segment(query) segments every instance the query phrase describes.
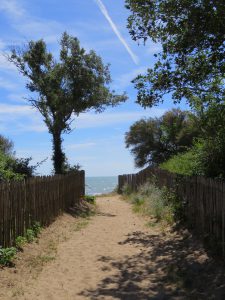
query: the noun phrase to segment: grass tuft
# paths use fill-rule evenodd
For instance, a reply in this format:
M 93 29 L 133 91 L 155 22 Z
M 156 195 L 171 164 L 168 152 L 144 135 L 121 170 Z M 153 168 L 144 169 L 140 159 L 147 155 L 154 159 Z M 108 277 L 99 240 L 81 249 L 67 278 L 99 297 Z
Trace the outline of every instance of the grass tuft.
M 155 222 L 163 222 L 169 225 L 174 224 L 178 211 L 180 208 L 179 202 L 177 198 L 174 193 L 165 188 L 160 189 L 152 182 L 147 182 L 146 184 L 142 185 L 136 193 L 132 193 L 129 186 L 124 186 L 124 192 L 125 196 L 133 205 L 133 211 L 137 213 L 154 218 Z M 149 226 L 155 226 L 155 223 L 150 222 Z

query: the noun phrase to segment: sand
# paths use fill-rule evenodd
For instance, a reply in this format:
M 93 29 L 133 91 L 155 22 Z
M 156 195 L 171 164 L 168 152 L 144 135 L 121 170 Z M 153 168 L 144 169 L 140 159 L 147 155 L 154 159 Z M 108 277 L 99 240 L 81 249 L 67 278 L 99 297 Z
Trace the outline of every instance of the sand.
M 147 227 L 145 219 L 133 213 L 130 204 L 116 196 L 97 198 L 98 213 L 88 221 L 74 218 L 66 213 L 42 233 L 38 243 L 26 246 L 24 252 L 19 255 L 16 261 L 16 268 L 0 270 L 0 300 L 12 299 L 41 300 L 122 299 L 126 300 L 165 299 L 225 299 L 224 276 L 224 268 L 218 263 L 208 257 L 201 244 L 188 233 L 181 234 L 176 232 L 166 231 L 159 226 Z

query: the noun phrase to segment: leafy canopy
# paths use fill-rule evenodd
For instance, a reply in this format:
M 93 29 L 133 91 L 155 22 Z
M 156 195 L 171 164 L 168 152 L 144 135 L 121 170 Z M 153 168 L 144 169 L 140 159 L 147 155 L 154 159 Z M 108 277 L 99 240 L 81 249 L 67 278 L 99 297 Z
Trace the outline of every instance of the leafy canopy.
M 70 36 L 66 33 L 63 33 L 61 40 L 60 58 L 58 62 L 48 50 L 46 44 L 42 39 L 36 42 L 30 41 L 26 49 L 13 49 L 11 56 L 9 58 L 18 68 L 21 73 L 28 78 L 27 87 L 30 91 L 38 93 L 38 97 L 35 99 L 31 98 L 30 101 L 42 114 L 50 132 L 54 132 L 56 128 L 60 128 L 65 132 L 71 130 L 70 125 L 70 118 L 73 113 L 77 115 L 90 109 L 94 109 L 98 112 L 102 111 L 107 105 L 116 105 L 118 102 L 127 100 L 125 95 L 119 96 L 110 92 L 107 86 L 111 81 L 108 65 L 104 66 L 101 58 L 93 51 L 87 52 L 80 45 L 78 39 Z
M 199 119 L 189 112 L 178 109 L 174 109 L 166 113 L 160 118 L 156 118 L 142 119 L 131 126 L 129 132 L 126 133 L 125 138 L 126 147 L 131 148 L 131 152 L 134 156 L 136 167 L 142 167 L 146 165 L 157 165 L 162 162 L 163 162 L 172 156 L 180 152 L 187 150 L 193 143 L 194 138 L 200 133 L 197 124 Z
M 0 181 L 17 180 L 21 180 L 30 177 L 34 176 L 35 171 L 37 168 L 42 162 L 39 163 L 35 166 L 30 165 L 31 158 L 18 158 L 15 156 L 14 145 L 12 141 L 2 135 L 0 135 Z
M 156 55 L 157 61 L 152 69 L 148 70 L 147 74 L 138 76 L 133 82 L 138 90 L 138 97 L 137 102 L 144 106 L 152 106 L 162 101 L 165 94 L 171 93 L 175 103 L 180 101 L 184 97 L 189 100 L 190 104 L 194 106 L 196 99 L 201 99 L 201 104 L 207 104 L 212 101 L 212 98 L 218 102 L 223 101 L 224 97 L 225 49 L 225 2 L 220 0 L 198 0 L 126 0 L 126 7 L 132 12 L 128 19 L 128 27 L 131 35 L 134 40 L 142 40 L 145 42 L 149 39 L 162 45 L 162 52 Z
M 72 117 L 92 109 L 97 112 L 101 112 L 108 106 L 114 106 L 128 98 L 124 95 L 116 95 L 114 91 L 110 91 L 109 86 L 111 79 L 108 65 L 104 65 L 101 58 L 92 50 L 88 53 L 81 47 L 78 39 L 69 35 L 65 32 L 62 36 L 60 44 L 61 46 L 59 59 L 55 59 L 52 54 L 47 49 L 46 43 L 42 40 L 36 42 L 30 41 L 25 49 L 13 49 L 11 54 L 9 60 L 14 63 L 22 74 L 28 78 L 27 87 L 31 92 L 35 92 L 38 97 L 30 99 L 31 104 L 39 110 L 43 117 L 44 121 L 53 137 L 53 160 L 56 173 L 63 173 L 66 161 L 66 157 L 62 150 L 62 141 L 61 134 L 71 132 L 71 127 Z

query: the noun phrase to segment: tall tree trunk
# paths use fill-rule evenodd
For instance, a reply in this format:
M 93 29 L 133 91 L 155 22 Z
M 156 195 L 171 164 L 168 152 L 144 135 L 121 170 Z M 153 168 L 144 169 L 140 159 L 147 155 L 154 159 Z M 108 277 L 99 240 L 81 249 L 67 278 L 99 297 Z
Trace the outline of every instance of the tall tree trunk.
M 64 170 L 65 158 L 65 154 L 62 150 L 62 143 L 61 132 L 60 130 L 53 132 L 53 154 L 52 158 L 54 167 L 55 174 L 63 174 Z

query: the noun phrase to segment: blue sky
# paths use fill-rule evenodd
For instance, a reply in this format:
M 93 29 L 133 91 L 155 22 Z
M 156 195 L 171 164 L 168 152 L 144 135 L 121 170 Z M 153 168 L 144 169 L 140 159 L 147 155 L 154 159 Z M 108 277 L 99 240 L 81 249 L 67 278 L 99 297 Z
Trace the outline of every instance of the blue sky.
M 130 81 L 138 74 L 143 72 L 154 63 L 154 54 L 160 50 L 160 46 L 149 42 L 145 46 L 139 45 L 132 40 L 126 27 L 126 20 L 129 13 L 124 7 L 123 0 L 10 0 L 0 0 L 0 129 L 0 133 L 13 140 L 17 157 L 32 157 L 35 163 L 41 161 L 48 156 L 48 160 L 38 170 L 40 174 L 50 174 L 52 170 L 51 153 L 52 144 L 50 136 L 40 114 L 27 103 L 26 98 L 31 94 L 25 88 L 26 79 L 19 74 L 13 65 L 9 64 L 2 54 L 8 51 L 13 46 L 22 46 L 30 40 L 45 39 L 49 49 L 57 56 L 59 48 L 58 43 L 62 34 L 65 30 L 71 35 L 78 37 L 82 46 L 88 51 L 92 48 L 101 56 L 104 62 L 112 64 L 110 69 L 113 81 L 110 87 L 118 93 L 127 92 L 129 100 L 125 103 L 115 108 L 108 108 L 103 114 L 96 114 L 92 112 L 85 113 L 74 119 L 73 126 L 74 130 L 68 135 L 64 135 L 64 141 L 63 146 L 70 163 L 80 163 L 88 176 L 108 176 L 135 172 L 133 158 L 125 147 L 124 140 L 124 133 L 128 131 L 131 124 L 143 117 L 153 117 L 162 115 L 166 110 L 172 107 L 171 101 L 167 100 L 164 104 L 154 108 L 145 110 L 135 103 L 136 93 Z

